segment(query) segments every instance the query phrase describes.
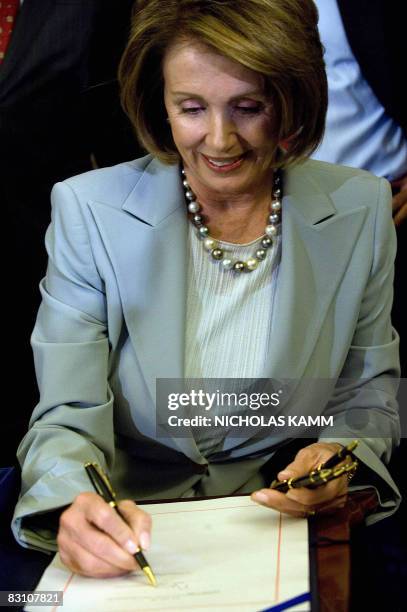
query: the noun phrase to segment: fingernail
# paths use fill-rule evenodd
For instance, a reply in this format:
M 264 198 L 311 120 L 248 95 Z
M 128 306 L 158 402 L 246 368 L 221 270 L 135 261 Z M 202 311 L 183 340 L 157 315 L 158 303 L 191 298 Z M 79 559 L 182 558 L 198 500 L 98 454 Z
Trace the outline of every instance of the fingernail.
M 278 476 L 283 480 L 290 479 L 288 478 L 292 477 L 292 472 L 288 471 L 282 471 L 280 472 L 279 472 Z
M 142 532 L 139 537 L 139 539 L 140 545 L 142 549 L 146 550 L 149 548 L 150 544 L 150 536 L 148 532 Z
M 127 551 L 131 554 L 135 554 L 137 552 L 138 548 L 138 547 L 135 543 L 135 542 L 130 539 L 125 543 L 125 547 Z
M 267 496 L 265 493 L 259 492 L 255 492 L 257 493 L 253 493 L 252 497 L 254 500 L 255 501 L 262 504 L 266 504 L 268 500 Z

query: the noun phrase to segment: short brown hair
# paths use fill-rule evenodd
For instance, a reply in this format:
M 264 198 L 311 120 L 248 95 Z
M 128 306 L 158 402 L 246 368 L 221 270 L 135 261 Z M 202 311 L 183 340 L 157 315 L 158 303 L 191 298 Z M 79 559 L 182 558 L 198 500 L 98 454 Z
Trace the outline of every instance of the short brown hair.
M 313 0 L 137 0 L 133 16 L 131 35 L 119 67 L 122 102 L 140 141 L 147 150 L 166 163 L 173 163 L 179 160 L 166 117 L 162 63 L 165 52 L 174 42 L 183 39 L 192 39 L 207 45 L 223 55 L 262 75 L 275 112 L 275 129 L 276 143 L 292 136 L 289 148 L 278 165 L 286 166 L 307 156 L 317 147 L 323 135 L 327 102 L 327 85 L 322 48 L 317 29 L 318 14 Z

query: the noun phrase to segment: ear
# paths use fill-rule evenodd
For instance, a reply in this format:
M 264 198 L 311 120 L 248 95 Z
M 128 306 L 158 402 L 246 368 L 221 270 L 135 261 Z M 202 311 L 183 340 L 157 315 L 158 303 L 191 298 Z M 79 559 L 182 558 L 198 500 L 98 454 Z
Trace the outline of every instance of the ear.
M 291 135 L 286 138 L 279 141 L 279 147 L 285 151 L 285 152 L 289 150 L 294 140 L 301 132 L 303 128 L 301 126 L 295 133 Z
M 292 138 L 289 138 L 279 141 L 279 147 L 285 151 L 286 152 L 289 148 L 290 143 L 291 139 Z

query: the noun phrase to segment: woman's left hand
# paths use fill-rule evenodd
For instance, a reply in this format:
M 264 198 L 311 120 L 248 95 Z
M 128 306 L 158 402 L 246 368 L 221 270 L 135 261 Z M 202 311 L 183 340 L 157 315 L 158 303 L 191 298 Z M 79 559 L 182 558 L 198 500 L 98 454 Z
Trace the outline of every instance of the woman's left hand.
M 393 197 L 392 203 L 393 213 L 393 219 L 396 226 L 399 226 L 406 221 L 407 217 L 407 175 L 397 181 L 392 182 L 392 188 L 398 190 Z
M 297 517 L 308 517 L 319 511 L 329 510 L 341 507 L 345 504 L 348 487 L 348 479 L 345 475 L 331 481 L 326 484 L 314 489 L 303 488 L 291 489 L 285 494 L 266 487 L 251 494 L 251 499 L 263 505 Z M 340 444 L 318 442 L 305 447 L 298 452 L 293 462 L 277 475 L 278 480 L 284 480 L 305 475 L 326 461 L 341 448 Z

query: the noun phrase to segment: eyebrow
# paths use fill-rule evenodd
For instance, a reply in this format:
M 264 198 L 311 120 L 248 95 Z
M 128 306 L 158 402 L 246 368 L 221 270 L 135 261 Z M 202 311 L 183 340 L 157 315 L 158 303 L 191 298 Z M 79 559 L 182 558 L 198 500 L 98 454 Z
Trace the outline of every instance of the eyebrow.
M 252 97 L 260 97 L 264 100 L 266 96 L 263 92 L 256 90 L 253 91 L 247 92 L 232 97 L 230 100 L 232 102 L 240 99 Z M 189 98 L 196 99 L 200 101 L 206 101 L 203 97 L 197 94 L 190 92 L 174 91 L 176 92 L 171 92 L 172 95 L 181 98 Z

